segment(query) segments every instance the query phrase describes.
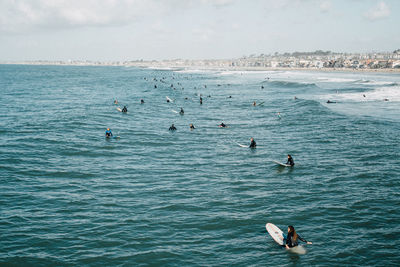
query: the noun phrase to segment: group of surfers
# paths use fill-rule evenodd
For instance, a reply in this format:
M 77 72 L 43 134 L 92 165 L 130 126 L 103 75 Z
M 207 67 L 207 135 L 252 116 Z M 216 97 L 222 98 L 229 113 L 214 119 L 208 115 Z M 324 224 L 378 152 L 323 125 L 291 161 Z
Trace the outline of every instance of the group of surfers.
M 312 242 L 307 241 L 303 238 L 298 235 L 295 230 L 293 226 L 289 225 L 291 226 L 288 226 L 288 233 L 286 237 L 285 236 L 284 245 L 282 245 L 288 249 L 291 248 L 298 246 L 298 240 L 302 241 L 308 244 L 312 244 Z M 295 166 L 293 158 L 289 153 L 287 156 L 287 160 L 286 165 Z M 251 138 L 249 148 L 255 149 L 257 145 L 254 139 L 255 138 Z M 112 131 L 111 131 L 109 127 L 105 132 L 105 136 L 108 138 L 113 137 Z M 173 131 L 177 130 L 177 129 L 173 123 L 169 128 L 170 131 Z M 227 128 L 228 126 L 222 122 L 217 126 L 223 128 Z M 127 108 L 128 107 L 124 106 L 121 112 L 126 113 L 127 113 Z M 196 129 L 194 128 L 196 127 L 192 124 L 189 125 L 190 130 Z M 182 107 L 179 113 L 180 115 L 184 115 L 184 111 Z M 203 100 L 201 96 L 200 97 L 200 104 L 202 104 Z M 118 100 L 114 100 L 114 104 L 118 104 Z M 144 104 L 144 100 L 142 98 L 141 100 L 141 104 Z M 255 104 L 257 103 L 253 102 L 253 106 L 257 105 Z M 280 115 L 278 112 L 278 117 L 280 117 Z M 168 98 L 166 102 L 169 102 Z M 331 103 L 333 102 L 329 102 L 327 103 Z

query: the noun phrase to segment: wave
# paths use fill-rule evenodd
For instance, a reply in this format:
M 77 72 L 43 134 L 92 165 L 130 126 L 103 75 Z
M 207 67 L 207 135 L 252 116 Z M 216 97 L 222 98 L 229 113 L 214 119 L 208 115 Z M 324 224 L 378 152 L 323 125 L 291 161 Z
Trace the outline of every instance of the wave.
M 310 87 L 316 87 L 318 86 L 314 83 L 300 82 L 279 81 L 264 81 L 263 84 L 268 84 L 277 87 L 293 88 Z
M 346 93 L 332 94 L 324 96 L 324 98 L 329 99 L 334 99 L 340 101 L 362 102 L 369 101 L 382 101 L 386 100 L 392 102 L 400 102 L 400 86 L 385 86 L 383 87 L 379 87 L 373 90 L 361 92 L 352 92 Z
M 396 86 L 400 85 L 400 84 L 396 82 L 384 81 L 365 80 L 363 80 L 362 78 L 361 80 L 357 80 L 353 82 L 356 84 L 371 85 L 391 86 Z

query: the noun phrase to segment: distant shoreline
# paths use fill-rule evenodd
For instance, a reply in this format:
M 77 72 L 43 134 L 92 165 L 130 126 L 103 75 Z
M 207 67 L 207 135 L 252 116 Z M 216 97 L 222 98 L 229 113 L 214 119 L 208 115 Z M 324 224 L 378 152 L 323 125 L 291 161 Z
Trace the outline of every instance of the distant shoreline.
M 96 66 L 103 67 L 107 66 L 114 67 L 134 67 L 146 69 L 175 70 L 189 70 L 222 71 L 238 71 L 236 72 L 245 71 L 304 71 L 327 72 L 341 72 L 364 73 L 400 73 L 400 68 L 388 68 L 370 69 L 348 68 L 307 68 L 285 67 L 229 67 L 207 66 L 194 66 L 192 65 L 188 66 L 180 65 L 152 64 L 134 64 L 103 63 L 81 62 L 77 63 L 59 62 L 43 62 L 39 61 L 37 62 L 0 62 L 0 65 L 19 65 L 42 66 Z

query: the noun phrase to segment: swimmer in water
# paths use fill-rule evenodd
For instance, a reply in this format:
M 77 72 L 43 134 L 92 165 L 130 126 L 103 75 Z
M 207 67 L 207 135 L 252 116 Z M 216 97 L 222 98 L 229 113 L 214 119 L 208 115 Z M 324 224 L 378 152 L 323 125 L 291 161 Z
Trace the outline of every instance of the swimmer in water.
M 144 104 L 144 100 L 142 98 L 141 100 L 141 104 Z
M 196 129 L 195 128 L 193 124 L 190 124 L 190 130 Z
M 184 115 L 184 111 L 182 107 L 181 108 L 181 109 L 179 113 L 180 115 Z
M 125 105 L 122 110 L 123 113 L 127 113 L 127 107 Z
M 174 126 L 174 125 L 173 123 L 169 128 L 169 131 L 174 131 L 178 129 Z

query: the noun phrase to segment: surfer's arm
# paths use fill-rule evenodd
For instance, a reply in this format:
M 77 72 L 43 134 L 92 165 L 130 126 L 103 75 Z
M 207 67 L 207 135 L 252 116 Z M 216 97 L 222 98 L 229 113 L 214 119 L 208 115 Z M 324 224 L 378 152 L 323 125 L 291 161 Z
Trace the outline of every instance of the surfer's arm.
M 300 236 L 298 234 L 298 239 L 308 244 L 312 244 L 313 243 L 306 240 Z

